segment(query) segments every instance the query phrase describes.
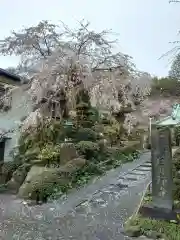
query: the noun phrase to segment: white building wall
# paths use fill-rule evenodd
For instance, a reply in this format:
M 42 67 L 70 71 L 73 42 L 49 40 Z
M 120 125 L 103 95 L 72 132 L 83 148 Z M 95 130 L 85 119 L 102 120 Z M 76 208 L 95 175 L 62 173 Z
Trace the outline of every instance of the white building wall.
M 26 91 L 21 87 L 17 87 L 12 93 L 12 108 L 7 112 L 0 112 L 0 129 L 3 129 L 7 131 L 11 129 L 15 130 L 12 133 L 8 134 L 9 139 L 6 140 L 5 146 L 4 161 L 11 161 L 12 159 L 11 155 L 10 154 L 14 147 L 17 145 L 20 134 L 19 130 L 19 126 L 21 119 L 27 116 L 32 110 L 32 105 L 30 99 L 30 97 Z

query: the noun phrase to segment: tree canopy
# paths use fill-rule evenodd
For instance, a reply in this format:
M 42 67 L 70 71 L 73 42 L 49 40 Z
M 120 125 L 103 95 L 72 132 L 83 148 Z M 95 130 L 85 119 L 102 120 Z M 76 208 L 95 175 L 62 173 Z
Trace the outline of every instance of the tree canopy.
M 172 78 L 176 78 L 176 79 L 180 80 L 180 53 L 176 55 L 172 63 L 171 68 L 169 72 L 169 76 Z
M 110 111 L 118 111 L 123 107 L 131 105 L 134 109 L 134 102 L 140 104 L 148 94 L 151 83 L 149 80 L 151 77 L 144 73 L 138 72 L 130 56 L 116 50 L 117 39 L 111 40 L 114 33 L 110 30 L 104 30 L 97 32 L 91 29 L 89 22 L 82 20 L 76 29 L 72 29 L 62 22 L 58 26 L 47 21 L 42 21 L 35 26 L 25 27 L 21 30 L 17 32 L 13 31 L 11 35 L 0 41 L 0 55 L 14 55 L 20 57 L 19 69 L 27 74 L 31 79 L 29 92 L 36 107 L 39 107 L 45 104 L 49 104 L 54 98 L 58 99 L 60 90 L 64 89 L 68 100 L 68 106 L 72 107 L 75 102 L 74 99 L 76 90 L 78 86 L 84 86 L 89 92 L 92 103 L 100 108 L 106 109 Z
M 118 67 L 122 66 L 129 64 L 128 67 L 133 67 L 132 62 L 130 65 L 130 57 L 127 55 L 120 52 L 115 52 L 114 48 L 116 40 L 112 41 L 108 39 L 113 33 L 109 30 L 104 30 L 100 32 L 96 32 L 90 29 L 90 23 L 83 20 L 79 22 L 79 27 L 76 29 L 72 29 L 63 23 L 56 25 L 51 23 L 47 21 L 42 21 L 35 26 L 29 27 L 25 27 L 21 30 L 17 32 L 13 31 L 11 35 L 0 41 L 0 54 L 5 55 L 11 55 L 20 56 L 20 67 L 26 71 L 31 72 L 37 71 L 37 66 L 39 66 L 40 60 L 45 60 L 50 56 L 58 51 L 59 57 L 63 58 L 69 49 L 78 57 L 84 55 L 90 64 L 92 69 L 94 70 L 101 67 L 105 68 Z

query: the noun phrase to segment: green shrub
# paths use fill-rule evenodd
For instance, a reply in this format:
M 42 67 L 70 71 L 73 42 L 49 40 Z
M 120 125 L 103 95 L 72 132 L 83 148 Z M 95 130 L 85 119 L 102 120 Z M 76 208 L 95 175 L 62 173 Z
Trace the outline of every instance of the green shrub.
M 76 126 L 72 125 L 68 125 L 64 126 L 64 140 L 65 138 L 72 139 L 76 138 L 76 134 L 77 130 Z M 61 139 L 62 138 L 60 138 L 58 142 L 62 142 Z
M 140 230 L 140 234 L 145 236 L 149 239 L 156 239 L 175 240 L 179 240 L 180 238 L 180 225 L 173 222 L 166 221 L 162 220 L 158 220 L 154 219 L 146 218 L 140 215 L 136 215 L 138 216 L 131 218 L 128 222 L 125 227 L 125 232 L 127 231 L 128 234 L 128 229 L 130 229 L 132 227 L 137 227 L 137 228 L 134 228 L 135 232 L 137 230 L 138 232 L 138 228 L 139 226 Z
M 7 184 L 0 184 L 0 193 L 4 193 L 7 192 Z
M 96 132 L 89 128 L 79 128 L 77 131 L 76 136 L 76 140 L 79 141 L 96 141 L 98 137 L 98 134 Z
M 98 176 L 103 174 L 104 173 L 103 169 L 98 166 L 98 164 L 88 161 L 86 165 L 73 174 L 73 179 L 72 184 L 76 186 L 80 186 L 87 183 L 93 176 Z
M 110 125 L 110 120 L 106 118 L 102 118 L 101 121 L 102 124 L 106 125 Z
M 101 152 L 106 150 L 107 146 L 107 140 L 105 139 L 101 139 L 97 142 L 101 151 Z
M 47 164 L 53 163 L 55 162 L 60 163 L 60 146 L 58 145 L 46 145 L 41 151 L 39 155 L 38 154 L 38 159 L 41 160 L 42 164 L 44 161 L 45 166 Z
M 85 156 L 85 158 L 89 160 L 89 159 L 96 158 L 98 155 L 100 149 L 97 143 L 89 141 L 80 141 L 80 142 L 76 144 L 76 148 L 80 154 Z
M 180 172 L 180 148 L 178 148 L 175 152 L 173 156 L 173 173 L 175 176 L 178 172 L 179 170 Z
M 2 166 L 1 171 L 2 183 L 5 183 L 10 180 L 12 176 L 14 171 L 19 167 L 19 163 L 12 161 L 8 162 L 5 162 Z
M 179 173 L 180 169 L 180 148 L 178 148 L 174 154 L 173 157 L 173 171 L 172 169 L 173 175 L 174 189 L 173 191 L 174 197 L 176 200 L 180 200 L 180 171 Z
M 120 125 L 116 124 L 112 124 L 114 125 L 109 126 L 111 125 L 106 125 L 104 128 L 104 134 L 107 139 L 108 139 L 112 147 L 113 144 L 116 144 L 120 134 Z
M 77 111 L 80 111 L 81 114 L 81 111 L 86 111 L 86 110 L 89 110 L 89 104 L 85 102 L 79 102 L 79 104 L 76 106 L 76 109 Z M 77 114 L 79 114 L 77 113 Z M 82 115 L 80 114 L 80 115 Z
M 31 133 L 26 133 L 26 132 L 22 134 L 19 140 L 19 143 L 18 152 L 20 156 L 26 154 L 27 152 L 28 158 L 33 158 L 33 154 L 37 156 L 37 151 L 36 151 L 38 148 L 41 149 L 50 144 L 52 145 L 56 145 L 58 143 L 64 142 L 65 138 L 69 135 L 70 135 L 72 130 L 68 129 L 65 127 L 63 122 L 52 119 L 52 120 L 48 122 L 46 120 L 42 125 L 37 127 L 36 131 L 32 131 Z
M 93 126 L 95 122 L 94 123 L 93 112 L 91 111 L 91 107 L 88 103 L 82 102 L 80 102 L 76 107 L 76 109 L 77 117 L 76 117 L 78 125 L 86 128 L 89 128 Z
M 100 119 L 100 123 L 106 125 L 110 125 L 118 123 L 115 117 L 113 116 L 103 114 Z
M 88 112 L 89 120 L 93 123 L 99 122 L 100 119 L 99 112 L 97 109 L 98 108 L 92 107 L 91 107 Z
M 32 148 L 33 147 L 35 143 L 35 138 L 34 140 L 33 134 L 28 134 L 24 133 L 20 136 L 18 144 L 18 147 L 19 145 L 18 150 L 19 154 L 21 155 L 25 154 L 27 150 Z
M 77 91 L 76 98 L 76 102 L 77 106 L 78 104 L 84 102 L 82 103 L 86 103 L 89 107 L 90 105 L 90 98 L 88 90 L 84 89 L 85 88 L 81 88 Z
M 76 95 L 76 119 L 79 126 L 87 127 L 88 128 L 93 126 L 94 124 L 98 119 L 99 118 L 97 109 L 91 107 L 91 105 L 89 93 L 88 91 L 82 88 L 83 89 L 79 89 Z
M 104 125 L 100 123 L 96 123 L 92 128 L 96 133 L 103 133 L 104 127 Z
M 176 144 L 176 146 L 179 146 L 180 144 L 180 128 L 178 125 L 176 128 L 175 126 L 174 133 L 174 140 Z

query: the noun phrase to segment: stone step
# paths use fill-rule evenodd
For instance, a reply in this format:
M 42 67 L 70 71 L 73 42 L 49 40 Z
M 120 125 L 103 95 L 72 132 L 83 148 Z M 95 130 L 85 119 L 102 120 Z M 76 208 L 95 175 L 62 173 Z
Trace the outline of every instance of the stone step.
M 141 166 L 137 169 L 140 171 L 151 171 L 151 167 L 141 167 Z
M 139 166 L 140 167 L 151 167 L 153 165 L 150 163 L 146 163 Z
M 142 171 L 140 171 L 137 169 L 134 170 L 130 173 L 127 174 L 141 175 L 148 175 Z

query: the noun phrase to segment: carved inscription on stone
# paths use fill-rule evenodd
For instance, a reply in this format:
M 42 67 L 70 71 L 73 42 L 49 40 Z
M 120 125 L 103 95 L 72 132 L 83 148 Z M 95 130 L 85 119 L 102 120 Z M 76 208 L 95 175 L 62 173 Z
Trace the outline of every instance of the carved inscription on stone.
M 152 168 L 152 189 L 153 205 L 160 208 L 165 208 L 172 209 L 172 158 L 171 139 L 170 130 L 167 128 L 160 129 L 158 130 L 154 128 L 153 131 L 151 140 L 152 144 L 151 150 Z

